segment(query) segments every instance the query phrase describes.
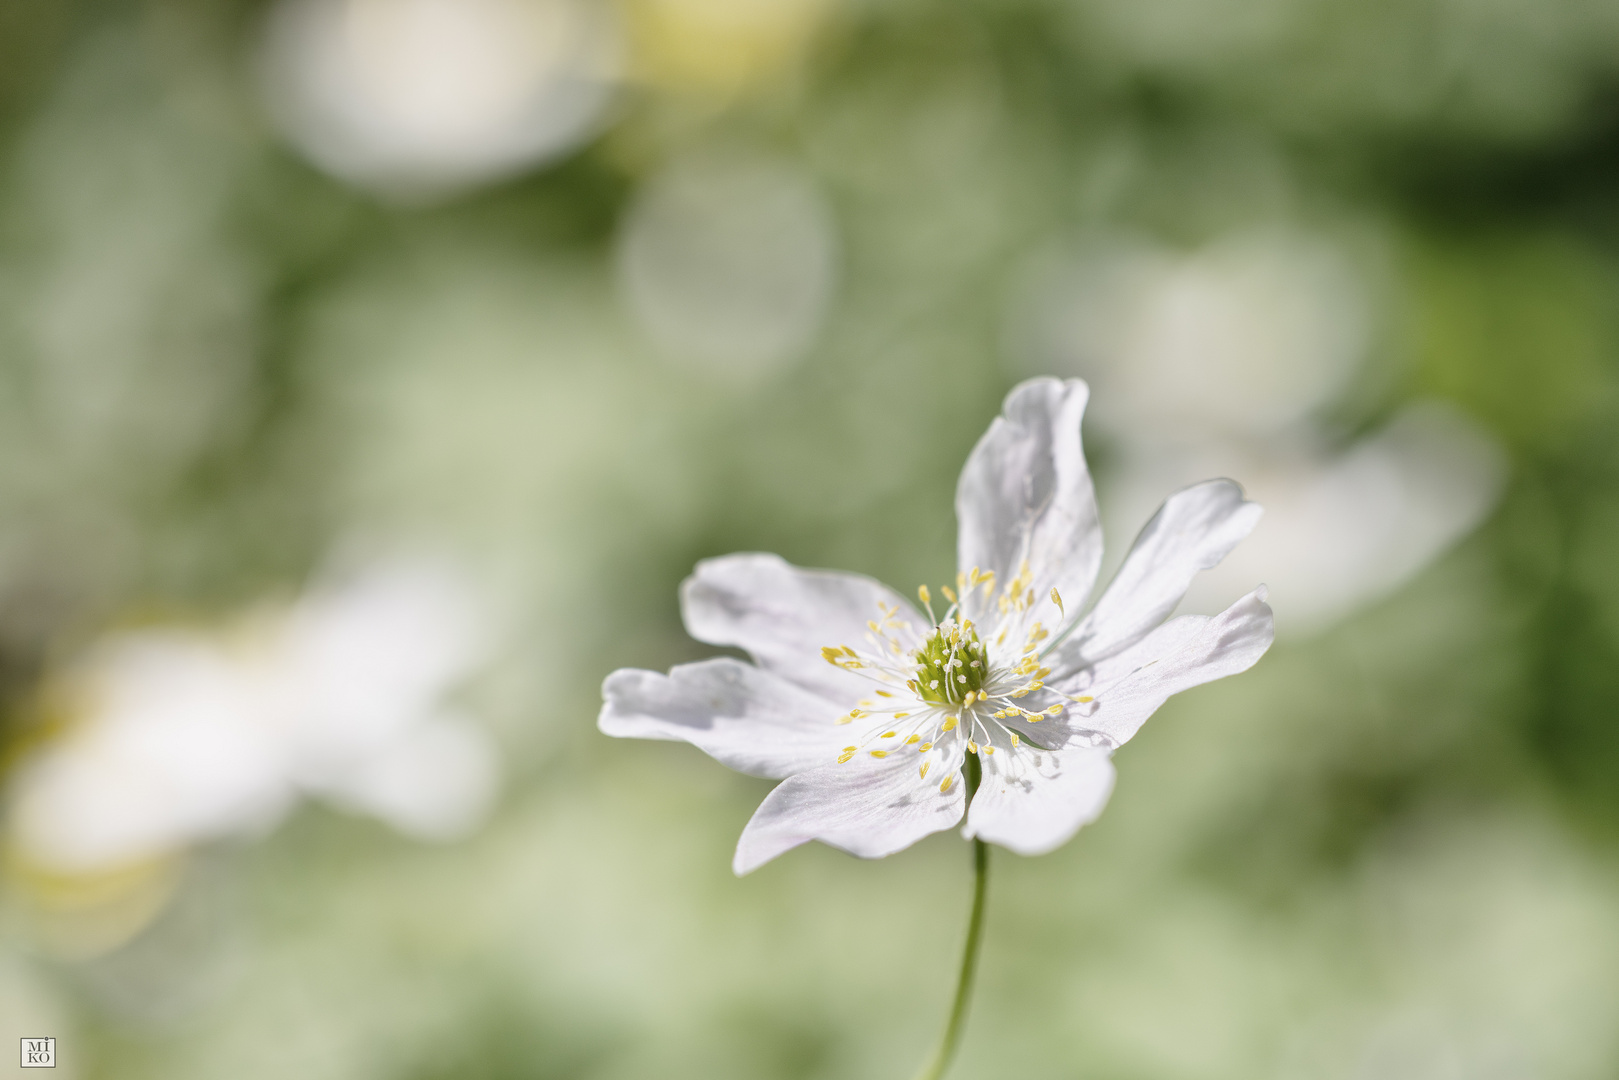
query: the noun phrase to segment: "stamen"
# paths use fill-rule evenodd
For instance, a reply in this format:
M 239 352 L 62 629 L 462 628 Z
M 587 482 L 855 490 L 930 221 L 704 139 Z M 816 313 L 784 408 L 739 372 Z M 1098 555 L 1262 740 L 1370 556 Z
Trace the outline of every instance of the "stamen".
M 919 773 L 919 778 L 925 779 L 931 765 L 931 761 L 927 761 L 922 764 Z
M 872 757 L 879 758 L 887 757 L 887 751 L 883 750 L 873 750 L 869 752 Z

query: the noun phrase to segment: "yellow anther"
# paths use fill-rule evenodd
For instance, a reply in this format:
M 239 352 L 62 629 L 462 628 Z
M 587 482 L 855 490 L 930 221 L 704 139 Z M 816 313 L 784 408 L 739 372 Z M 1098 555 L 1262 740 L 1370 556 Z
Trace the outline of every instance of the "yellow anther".
M 884 733 L 879 737 L 886 738 L 895 737 L 898 733 L 894 731 L 889 731 Z
M 969 572 L 967 576 L 967 582 L 975 586 L 981 578 L 980 569 L 976 564 Z
M 976 754 L 979 750 L 979 746 L 975 741 L 969 740 L 967 743 L 967 748 L 968 752 Z
M 1062 600 L 1057 589 L 1053 587 L 1050 594 L 1053 602 L 1059 608 L 1059 612 L 1065 617 L 1065 613 Z
M 925 779 L 930 767 L 931 763 L 930 761 L 922 764 L 919 771 L 919 778 Z
M 994 752 L 994 747 L 986 745 L 981 748 L 983 753 L 987 755 L 992 755 Z
M 887 751 L 881 750 L 873 750 L 869 752 L 872 757 L 879 758 L 887 757 Z
M 955 729 L 958 724 L 958 717 L 951 716 L 946 718 L 942 726 L 941 730 L 947 732 Z
M 1095 699 L 1090 696 L 1080 696 L 1075 699 L 1076 702 L 1084 704 L 1093 702 Z
M 1063 710 L 1065 706 L 1061 703 L 1057 703 L 1047 708 L 1044 712 L 1050 716 L 1058 716 Z
M 875 691 L 877 696 L 884 697 L 893 697 L 894 695 L 890 692 L 882 690 Z
M 836 720 L 836 724 L 841 725 L 845 725 L 851 723 L 855 717 L 849 715 L 845 715 L 840 717 Z
M 938 789 L 942 792 L 947 792 L 953 781 L 954 775 L 947 777 L 941 783 Z
M 846 763 L 852 759 L 853 754 L 849 753 L 843 753 L 837 758 L 837 762 L 840 764 Z
M 851 710 L 849 714 L 848 714 L 851 719 L 857 719 L 869 715 L 860 709 L 856 708 Z
M 948 586 L 941 586 L 941 591 L 945 596 L 953 604 L 958 602 L 957 594 Z
M 842 650 L 849 658 L 855 658 L 859 655 L 852 647 L 846 645 L 842 646 Z
M 1043 714 L 1039 713 L 1024 713 L 1023 717 L 1027 722 L 1036 723 L 1041 721 L 1045 718 Z
M 933 744 L 930 742 L 925 742 L 918 746 L 919 752 L 926 752 L 932 749 Z
M 1009 732 L 1011 746 L 1016 749 L 1020 744 L 1020 736 L 1015 732 Z
M 931 596 L 930 591 L 927 586 L 924 584 L 919 586 L 918 591 L 919 598 L 924 606 L 930 606 L 931 602 Z
M 894 714 L 896 719 L 909 717 L 907 716 L 911 715 L 907 712 L 898 712 Z
M 912 733 L 905 741 L 905 745 L 911 745 L 920 742 L 921 738 L 919 735 Z

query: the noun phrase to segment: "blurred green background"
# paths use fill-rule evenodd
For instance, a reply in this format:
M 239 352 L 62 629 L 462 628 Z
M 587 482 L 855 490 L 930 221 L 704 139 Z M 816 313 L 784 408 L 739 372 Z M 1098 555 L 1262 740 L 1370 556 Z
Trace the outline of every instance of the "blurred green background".
M 744 549 L 873 574 L 903 591 L 953 575 L 955 475 L 1008 388 L 1028 374 L 1086 375 L 1096 388 L 1086 434 L 1115 559 L 1156 501 L 1180 483 L 1229 472 L 1269 509 L 1245 557 L 1187 603 L 1207 611 L 1268 579 L 1280 637 L 1253 673 L 1175 698 L 1119 756 L 1120 786 L 1101 821 L 1041 860 L 995 853 L 982 978 L 956 1076 L 1146 1080 L 1520 1080 L 1619 1076 L 1619 4 L 1589 0 L 628 0 L 613 9 L 583 0 L 5 0 L 0 5 L 0 708 L 12 819 L 0 891 L 0 1035 L 57 1037 L 61 1075 L 88 1078 L 869 1078 L 907 1075 L 941 1027 L 969 898 L 968 848 L 951 832 L 873 864 L 813 844 L 737 881 L 729 851 L 767 787 L 680 745 L 612 742 L 594 730 L 600 679 L 616 666 L 662 668 L 711 653 L 682 634 L 675 589 L 698 558 Z M 177 627 L 222 641 L 268 606 L 294 604 L 355 550 L 432 552 L 485 599 L 484 648 L 443 693 L 493 751 L 501 782 L 448 839 L 421 840 L 320 791 L 253 824 L 201 821 L 123 859 L 46 868 L 21 827 L 29 770 L 103 720 L 63 685 L 130 627 Z

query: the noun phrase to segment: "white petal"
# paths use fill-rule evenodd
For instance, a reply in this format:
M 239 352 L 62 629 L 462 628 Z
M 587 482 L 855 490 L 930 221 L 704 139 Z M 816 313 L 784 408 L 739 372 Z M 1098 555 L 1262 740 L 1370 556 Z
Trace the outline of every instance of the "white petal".
M 1178 651 L 1193 640 L 1208 624 L 1210 617 L 1203 615 L 1185 615 L 1167 621 L 1134 643 L 1100 660 L 1088 664 L 1075 675 L 1061 668 L 1046 682 L 1070 695 L 1094 694 L 1100 688 L 1108 687 L 1146 665 Z
M 1097 710 L 1087 718 L 1074 718 L 1070 723 L 1104 734 L 1116 745 L 1126 742 L 1171 695 L 1213 680 L 1245 671 L 1258 661 L 1274 640 L 1273 612 L 1264 602 L 1265 586 L 1261 586 L 1215 617 L 1188 616 L 1166 625 L 1163 636 L 1181 638 L 1179 647 L 1157 659 L 1149 660 L 1108 686 L 1099 686 L 1091 692 L 1097 698 Z M 1186 636 L 1194 625 L 1197 633 Z
M 1035 773 L 1019 776 L 1004 774 L 997 762 L 1005 752 L 988 759 L 981 784 L 970 806 L 964 836 L 997 844 L 1023 855 L 1040 855 L 1050 852 L 1070 839 L 1080 827 L 1097 819 L 1107 802 L 1113 787 L 1115 774 L 1107 747 L 1085 747 L 1051 753 L 1047 759 L 1056 767 L 1051 775 Z
M 1024 560 L 1030 565 L 1036 597 L 1042 602 L 1053 586 L 1061 590 L 1065 603 L 1077 608 L 1088 598 L 1101 562 L 1102 539 L 1093 487 L 1082 449 L 1080 426 L 1089 391 L 1084 381 L 1045 379 L 1025 381 L 1008 394 L 1003 411 L 975 447 L 961 475 L 957 490 L 958 566 L 965 571 L 975 566 L 995 573 L 1001 586 L 1016 577 Z
M 849 729 L 834 723 L 843 710 L 775 675 L 734 658 L 724 657 L 673 668 L 667 676 L 646 670 L 621 669 L 608 676 L 603 685 L 604 705 L 597 724 L 609 736 L 687 741 L 729 767 L 751 775 L 777 779 L 834 762 L 839 751 L 849 741 Z
M 742 833 L 732 866 L 737 875 L 743 875 L 783 853 L 810 840 L 818 840 L 863 858 L 878 858 L 903 850 L 929 834 L 950 828 L 961 819 L 964 801 L 964 784 L 958 776 L 945 793 L 939 790 L 940 775 L 936 773 L 926 780 L 919 777 L 919 755 L 901 752 L 880 760 L 863 753 L 847 763 L 829 765 L 792 776 L 773 790 L 763 801 Z
M 873 579 L 850 573 L 799 568 L 772 554 L 737 554 L 702 561 L 681 587 L 682 612 L 687 630 L 694 638 L 711 644 L 742 647 L 763 667 L 848 709 L 869 690 L 870 680 L 831 665 L 821 655 L 823 647 L 864 644 L 868 621 L 881 621 L 880 601 L 899 608 L 902 616 L 918 626 L 923 622 L 904 598 Z
M 1254 528 L 1263 512 L 1259 505 L 1244 500 L 1241 487 L 1230 480 L 1210 480 L 1172 494 L 1143 529 L 1113 581 L 1092 610 L 1056 651 L 1058 672 L 1109 655 L 1136 642 L 1160 625 L 1181 601 L 1197 572 L 1216 566 Z

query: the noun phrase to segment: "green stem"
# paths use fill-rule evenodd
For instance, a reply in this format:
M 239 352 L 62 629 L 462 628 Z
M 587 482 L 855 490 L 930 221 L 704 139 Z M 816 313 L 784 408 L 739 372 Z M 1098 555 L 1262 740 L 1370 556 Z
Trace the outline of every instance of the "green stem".
M 982 840 L 974 839 L 972 843 L 975 878 L 973 900 L 968 924 L 966 941 L 954 999 L 942 1039 L 932 1058 L 917 1075 L 915 1080 L 941 1080 L 951 1063 L 963 1032 L 977 967 L 981 941 L 988 872 L 988 847 Z M 977 757 L 969 754 L 964 771 L 969 803 L 978 786 L 980 771 Z

